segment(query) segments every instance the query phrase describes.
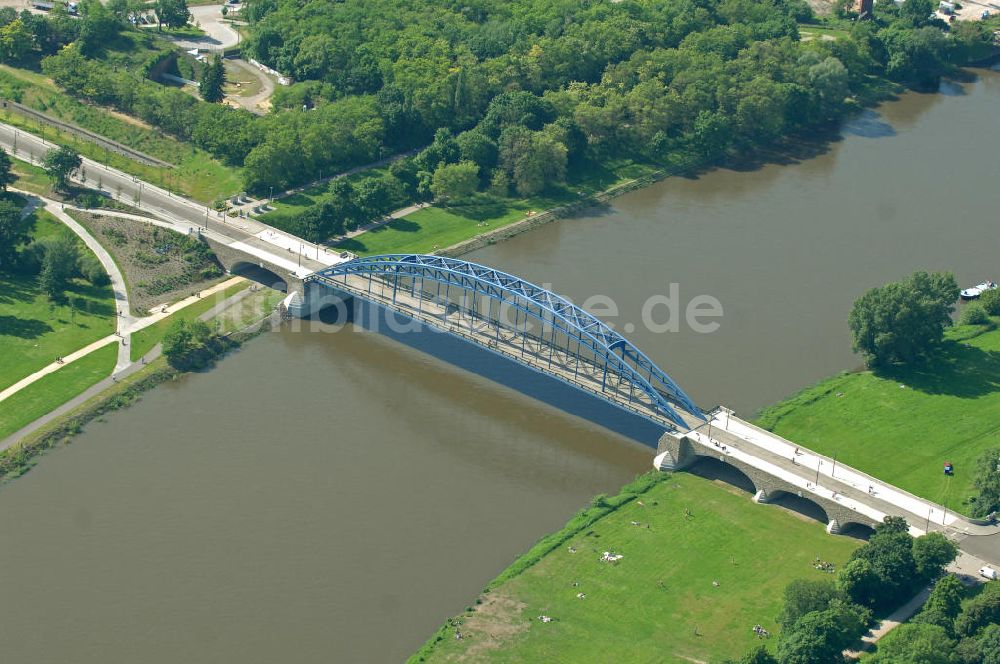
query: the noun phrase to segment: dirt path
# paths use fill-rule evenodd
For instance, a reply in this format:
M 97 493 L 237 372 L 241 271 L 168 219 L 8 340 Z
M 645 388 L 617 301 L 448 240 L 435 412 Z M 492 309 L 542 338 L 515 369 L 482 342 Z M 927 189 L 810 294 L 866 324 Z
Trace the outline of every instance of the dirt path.
M 239 106 L 253 113 L 261 115 L 266 113 L 269 109 L 268 101 L 274 92 L 276 83 L 274 78 L 251 64 L 241 59 L 227 60 L 233 66 L 257 78 L 261 84 L 261 91 L 251 96 L 227 95 L 226 100 Z

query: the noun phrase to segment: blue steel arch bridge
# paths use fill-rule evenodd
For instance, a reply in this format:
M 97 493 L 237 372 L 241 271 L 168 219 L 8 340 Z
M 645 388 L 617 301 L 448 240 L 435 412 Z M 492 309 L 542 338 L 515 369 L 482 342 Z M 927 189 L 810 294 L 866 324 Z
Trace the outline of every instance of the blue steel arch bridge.
M 707 421 L 702 412 L 672 379 L 633 344 L 601 320 L 557 294 L 508 273 L 468 261 L 434 255 L 394 254 L 358 258 L 319 270 L 303 278 L 307 298 L 316 286 L 326 286 L 342 296 L 357 297 L 418 321 L 438 331 L 447 332 L 584 391 L 669 430 L 689 430 Z

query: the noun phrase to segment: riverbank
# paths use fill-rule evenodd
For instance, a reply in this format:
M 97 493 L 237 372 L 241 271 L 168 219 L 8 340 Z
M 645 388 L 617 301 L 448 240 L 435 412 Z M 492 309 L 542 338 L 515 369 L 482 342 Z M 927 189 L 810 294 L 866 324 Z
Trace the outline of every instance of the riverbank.
M 812 564 L 817 555 L 839 567 L 859 544 L 857 540 L 826 535 L 820 524 L 787 511 L 758 505 L 730 486 L 685 473 L 672 475 L 654 472 L 639 477 L 613 498 L 599 496 L 560 530 L 545 537 L 497 577 L 465 612 L 448 620 L 430 640 L 409 659 L 409 663 L 480 661 L 626 661 L 703 662 L 738 656 L 760 641 L 751 628 L 758 624 L 776 634 L 782 589 L 790 580 L 800 578 L 828 579 L 829 575 Z
M 941 354 L 924 365 L 893 367 L 878 371 L 857 371 L 828 378 L 762 411 L 757 421 L 760 426 L 915 494 L 962 513 L 969 513 L 977 459 L 987 450 L 1000 445 L 1000 330 L 986 326 L 957 326 L 948 330 Z M 953 463 L 955 475 L 945 475 L 942 470 L 945 461 Z
M 26 473 L 44 452 L 70 442 L 74 436 L 82 431 L 85 425 L 110 413 L 135 403 L 143 393 L 159 385 L 179 378 L 183 373 L 171 368 L 161 356 L 159 343 L 150 348 L 129 368 L 115 376 L 88 383 L 90 389 L 77 391 L 82 393 L 0 442 L 0 484 Z M 206 300 L 205 306 L 191 309 L 187 318 L 197 317 L 203 320 L 218 320 L 220 333 L 224 334 L 231 343 L 229 352 L 235 351 L 245 342 L 266 331 L 278 321 L 274 312 L 275 297 L 267 298 L 268 292 L 241 289 L 211 306 L 211 300 Z M 262 309 L 261 316 L 248 315 L 245 309 L 246 299 L 258 298 L 249 307 Z M 236 308 L 242 309 L 234 314 Z

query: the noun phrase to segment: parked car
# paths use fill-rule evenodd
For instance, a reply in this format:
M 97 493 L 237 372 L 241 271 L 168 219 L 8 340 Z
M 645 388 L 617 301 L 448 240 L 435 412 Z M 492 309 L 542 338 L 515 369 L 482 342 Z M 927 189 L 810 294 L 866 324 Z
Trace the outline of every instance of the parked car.
M 998 571 L 990 567 L 984 567 L 979 570 L 980 576 L 992 580 L 996 580 L 998 577 Z

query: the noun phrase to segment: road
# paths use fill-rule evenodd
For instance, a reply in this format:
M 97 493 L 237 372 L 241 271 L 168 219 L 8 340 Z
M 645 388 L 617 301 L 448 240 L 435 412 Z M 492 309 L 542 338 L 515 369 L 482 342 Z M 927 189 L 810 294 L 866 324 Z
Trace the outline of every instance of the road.
M 174 230 L 186 234 L 201 228 L 208 237 L 285 268 L 301 276 L 339 261 L 334 254 L 326 252 L 320 247 L 249 218 L 230 218 L 204 205 L 145 182 L 123 172 L 84 158 L 79 174 L 73 180 L 88 187 L 101 190 L 115 198 L 171 224 Z M 17 128 L 0 123 L 0 146 L 17 158 L 39 164 L 47 152 L 58 147 L 51 143 Z M 299 259 L 299 245 L 303 248 Z
M 248 62 L 241 59 L 232 59 L 226 61 L 229 66 L 239 69 L 257 78 L 261 84 L 261 90 L 255 94 L 249 96 L 227 95 L 226 100 L 258 115 L 266 113 L 268 109 L 264 106 L 274 92 L 276 83 L 273 77 Z
M 186 37 L 173 37 L 165 35 L 160 35 L 186 50 L 199 49 L 215 51 L 225 49 L 239 44 L 239 35 L 228 23 L 223 21 L 221 11 L 222 5 L 204 5 L 191 7 L 190 12 L 192 16 L 190 23 L 196 25 L 206 34 L 203 36 L 190 38 Z M 144 29 L 156 31 L 156 26 L 145 27 Z

